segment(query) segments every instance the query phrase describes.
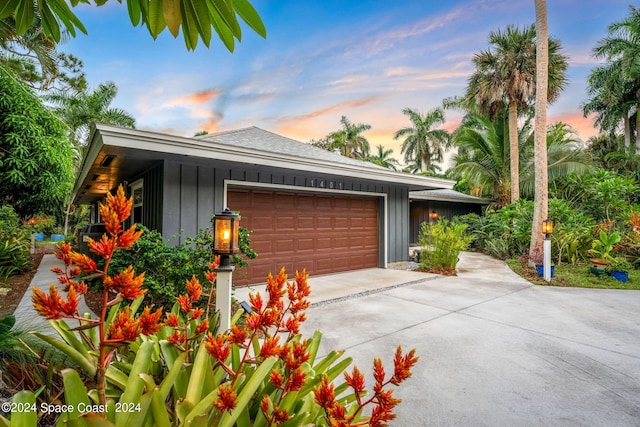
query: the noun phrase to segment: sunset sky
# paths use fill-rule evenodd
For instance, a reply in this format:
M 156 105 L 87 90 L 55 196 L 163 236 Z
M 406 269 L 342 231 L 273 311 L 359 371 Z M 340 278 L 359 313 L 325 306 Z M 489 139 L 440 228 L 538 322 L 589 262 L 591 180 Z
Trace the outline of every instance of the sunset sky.
M 189 136 L 202 129 L 211 132 L 256 126 L 302 141 L 320 138 L 340 127 L 339 119 L 343 114 L 353 122 L 371 124 L 371 130 L 365 133 L 373 149 L 378 143 L 394 150 L 394 157 L 401 159 L 399 141 L 393 141 L 393 132 L 410 123 L 400 111 L 407 106 L 425 112 L 441 105 L 442 99 L 462 94 L 473 68 L 471 60 L 474 54 L 488 47 L 488 32 L 512 25 L 523 26 L 535 22 L 534 0 L 462 0 L 438 1 L 382 0 L 372 1 L 324 0 L 320 1 L 252 0 L 267 28 L 267 39 L 263 39 L 243 25 L 243 38 L 232 55 L 216 38 L 208 49 L 201 42 L 195 51 L 187 51 L 181 34 L 176 40 L 166 30 L 154 41 L 144 27 L 132 27 L 125 8 L 114 0 L 101 7 L 79 6 L 74 9 L 87 28 L 90 35 L 81 34 L 61 46 L 60 50 L 77 55 L 83 61 L 90 87 L 108 81 L 114 81 L 120 90 L 113 106 L 125 109 L 136 118 L 138 128 Z M 548 0 L 549 34 L 560 41 L 570 63 L 568 73 L 569 85 L 558 101 L 549 108 L 549 122 L 564 121 L 572 125 L 583 140 L 597 133 L 590 119 L 582 118 L 581 107 L 586 101 L 586 78 L 597 62 L 590 54 L 597 41 L 606 36 L 608 25 L 625 17 L 629 10 L 629 0 Z M 461 117 L 458 111 L 447 111 L 445 129 L 454 130 Z

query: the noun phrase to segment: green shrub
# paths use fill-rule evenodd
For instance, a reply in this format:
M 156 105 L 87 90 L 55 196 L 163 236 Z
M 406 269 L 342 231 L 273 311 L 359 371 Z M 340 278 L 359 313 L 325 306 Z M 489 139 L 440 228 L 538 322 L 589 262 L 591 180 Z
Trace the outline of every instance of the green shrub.
M 21 237 L 9 237 L 4 240 L 0 240 L 0 281 L 5 281 L 7 277 L 27 270 L 30 266 L 30 247 L 29 241 Z
M 446 272 L 454 272 L 460 252 L 466 250 L 473 239 L 473 237 L 464 233 L 468 226 L 460 223 L 450 222 L 445 219 L 441 219 L 433 224 L 422 223 L 419 239 L 420 245 L 426 248 L 421 254 L 420 264 L 422 268 L 431 269 Z

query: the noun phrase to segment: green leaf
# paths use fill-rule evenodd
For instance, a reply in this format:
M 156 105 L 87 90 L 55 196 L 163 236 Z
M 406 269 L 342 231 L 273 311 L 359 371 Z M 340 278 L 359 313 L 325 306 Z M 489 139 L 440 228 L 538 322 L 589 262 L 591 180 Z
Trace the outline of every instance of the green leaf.
M 209 47 L 211 36 L 211 26 L 208 9 L 205 0 L 183 0 L 184 10 L 186 13 L 184 19 L 189 21 L 190 26 L 194 26 L 206 46 Z M 197 44 L 197 37 L 196 42 Z
M 233 6 L 235 10 L 245 23 L 258 34 L 264 38 L 266 38 L 266 29 L 263 22 L 254 7 L 250 4 L 248 0 L 233 0 Z
M 157 1 L 150 2 L 149 7 L 147 23 L 148 30 L 154 39 L 163 31 L 166 26 L 163 11 L 164 4 L 163 0 L 159 0 Z
M 195 403 L 199 402 L 202 397 L 206 370 L 210 370 L 209 355 L 204 345 L 201 345 L 196 354 L 192 369 L 188 387 L 185 398 L 185 400 Z
M 62 373 L 64 388 L 65 404 L 69 406 L 71 410 L 65 414 L 66 419 L 67 421 L 77 419 L 80 417 L 80 413 L 78 409 L 80 404 L 87 406 L 90 404 L 86 388 L 79 375 L 78 372 L 72 369 L 63 369 Z
M 233 53 L 235 46 L 235 40 L 232 33 L 222 20 L 211 4 L 210 3 L 209 7 L 212 19 L 211 24 L 221 40 L 229 51 Z
M 248 405 L 261 384 L 262 384 L 269 375 L 273 366 L 279 360 L 273 356 L 264 360 L 256 370 L 249 380 L 245 383 L 237 398 L 237 404 L 235 409 L 231 413 L 225 412 L 222 416 L 218 425 L 218 427 L 232 427 L 240 415 L 240 412 Z
M 18 411 L 11 414 L 11 425 L 23 427 L 37 427 L 37 411 Z M 12 401 L 17 404 L 28 405 L 33 408 L 36 404 L 36 396 L 30 391 L 23 390 L 15 394 Z
M 15 10 L 20 0 L 6 0 L 3 5 L 0 5 L 0 19 L 3 19 L 11 15 Z
M 41 334 L 42 333 L 33 332 L 34 336 L 35 335 L 44 341 L 50 344 L 70 357 L 73 361 L 77 363 L 88 376 L 93 377 L 96 375 L 96 366 L 93 364 L 79 352 L 75 349 L 69 345 L 61 341 L 49 336 Z
M 185 372 L 183 364 L 186 359 L 187 353 L 183 352 L 175 361 L 171 367 L 168 372 L 164 377 L 160 385 L 159 391 L 163 400 L 167 398 L 176 380 L 181 372 Z
M 157 427 L 171 427 L 171 422 L 167 411 L 167 407 L 165 403 L 165 398 L 163 398 L 161 392 L 158 390 L 152 390 L 151 408 L 151 412 L 153 417 L 153 425 Z
M 65 342 L 70 345 L 84 356 L 86 359 L 91 361 L 93 358 L 89 354 L 88 349 L 76 336 L 74 332 L 70 331 L 69 326 L 64 320 L 60 319 L 58 320 L 50 320 L 49 323 L 58 333 Z
M 171 34 L 175 37 L 178 35 L 180 26 L 182 22 L 182 16 L 180 8 L 181 0 L 163 0 L 162 5 L 163 19 L 167 26 Z
M 82 33 L 87 34 L 87 31 L 83 24 L 71 10 L 65 0 L 51 0 L 50 5 L 51 9 L 55 14 L 63 23 L 70 34 L 74 37 L 76 36 L 75 28 L 78 28 Z M 49 35 L 46 30 L 45 28 L 45 33 Z M 56 42 L 60 42 L 57 39 Z
M 240 40 L 241 38 L 241 29 L 238 22 L 234 11 L 232 7 L 231 3 L 225 0 L 212 0 L 212 4 L 222 21 L 224 26 L 230 30 L 234 37 Z
M 130 19 L 133 26 L 137 26 L 140 22 L 141 16 L 141 12 L 140 3 L 136 0 L 127 0 L 127 7 Z
M 180 12 L 183 18 L 182 21 L 182 28 L 185 44 L 188 50 L 193 50 L 196 48 L 198 39 L 198 33 L 194 23 L 190 21 L 190 16 L 186 10 L 185 1 L 180 1 Z
M 56 18 L 54 14 L 47 3 L 41 3 L 40 16 L 41 14 L 43 28 L 48 28 L 51 34 L 52 40 L 60 40 L 61 36 L 60 27 Z
M 15 19 L 16 31 L 19 35 L 25 33 L 34 21 L 35 15 L 34 2 L 31 0 L 23 0 L 19 3 L 15 13 Z
M 140 378 L 140 374 L 146 373 L 151 362 L 151 355 L 155 344 L 151 341 L 144 341 L 140 347 L 137 353 L 129 376 L 128 381 L 120 400 L 121 403 L 141 403 L 141 399 L 144 388 L 144 381 Z M 116 424 L 126 426 L 129 420 L 136 413 L 119 412 L 116 416 Z

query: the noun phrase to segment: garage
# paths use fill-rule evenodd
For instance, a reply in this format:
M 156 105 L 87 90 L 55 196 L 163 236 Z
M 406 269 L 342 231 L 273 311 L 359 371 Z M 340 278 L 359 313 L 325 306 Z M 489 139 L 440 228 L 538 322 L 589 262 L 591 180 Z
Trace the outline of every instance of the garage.
M 258 253 L 258 258 L 250 261 L 250 266 L 238 270 L 234 277 L 234 284 L 239 285 L 263 283 L 270 271 L 276 274 L 283 265 L 292 278 L 296 269 L 301 270 L 305 267 L 311 276 L 380 266 L 379 198 L 325 193 L 282 191 L 265 189 L 229 188 L 227 194 L 227 206 L 241 214 L 241 225 L 253 232 L 251 236 L 253 249 Z

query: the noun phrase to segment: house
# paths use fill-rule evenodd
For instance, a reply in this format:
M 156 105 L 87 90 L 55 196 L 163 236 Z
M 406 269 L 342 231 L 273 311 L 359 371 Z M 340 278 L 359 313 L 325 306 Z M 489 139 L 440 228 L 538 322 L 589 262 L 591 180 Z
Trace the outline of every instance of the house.
M 148 131 L 98 125 L 92 134 L 74 190 L 74 203 L 96 204 L 109 191 L 124 183 L 134 197 L 133 220 L 161 233 L 177 245 L 199 230 L 210 226 L 211 215 L 227 207 L 241 214 L 241 225 L 252 231 L 252 246 L 259 256 L 233 277 L 236 284 L 263 282 L 269 272 L 276 272 L 284 265 L 290 273 L 303 268 L 314 275 L 373 267 L 386 267 L 388 263 L 407 260 L 410 240 L 410 215 L 409 192 L 452 189 L 454 181 L 397 172 L 366 162 L 356 160 L 254 127 L 190 138 Z

